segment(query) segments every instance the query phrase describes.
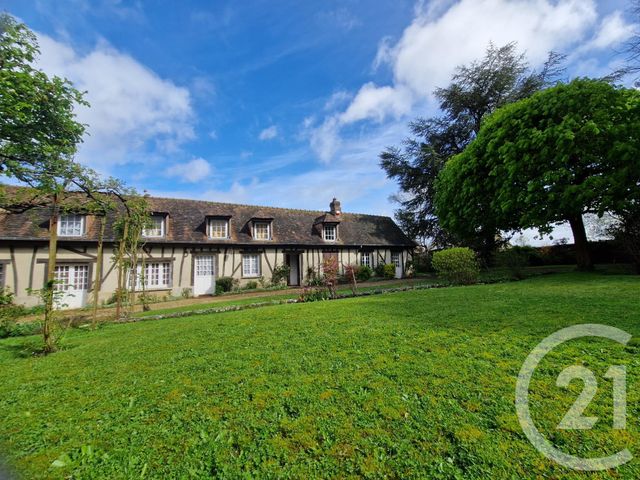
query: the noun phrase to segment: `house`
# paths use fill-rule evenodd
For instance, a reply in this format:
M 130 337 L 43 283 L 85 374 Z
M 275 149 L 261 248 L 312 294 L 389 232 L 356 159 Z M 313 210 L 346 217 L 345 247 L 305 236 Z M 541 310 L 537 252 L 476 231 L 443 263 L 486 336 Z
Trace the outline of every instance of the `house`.
M 144 261 L 137 270 L 145 269 L 146 291 L 153 294 L 178 296 L 187 291 L 194 296 L 214 294 L 216 278 L 230 275 L 242 284 L 261 278 L 270 279 L 275 266 L 285 264 L 290 267 L 289 286 L 303 285 L 312 268 L 317 272 L 326 256 L 336 256 L 341 267 L 348 264 L 368 265 L 373 268 L 379 263 L 394 263 L 398 279 L 404 275 L 407 262 L 411 257 L 414 244 L 389 217 L 347 213 L 343 212 L 339 201 L 334 198 L 326 212 L 232 204 L 193 200 L 147 197 L 152 211 L 152 226 L 143 232 Z M 26 305 L 38 304 L 37 297 L 28 293 L 28 289 L 40 289 L 47 275 L 49 225 L 47 208 L 37 208 L 21 213 L 0 213 L 0 284 L 14 292 L 16 301 Z M 66 295 L 62 302 L 69 308 L 79 308 L 91 302 L 91 292 L 94 287 L 100 222 L 93 215 L 77 212 L 62 214 L 58 224 L 58 249 L 55 276 Z M 115 240 L 113 229 L 114 213 L 107 216 L 99 301 L 111 298 L 117 288 L 117 272 L 113 259 Z

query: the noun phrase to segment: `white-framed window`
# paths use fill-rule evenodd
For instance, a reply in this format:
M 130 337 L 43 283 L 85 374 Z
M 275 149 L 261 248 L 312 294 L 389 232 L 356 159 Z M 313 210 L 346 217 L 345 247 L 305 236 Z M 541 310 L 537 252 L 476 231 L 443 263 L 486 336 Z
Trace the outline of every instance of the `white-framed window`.
M 166 219 L 165 215 L 152 215 L 149 224 L 149 226 L 142 231 L 142 236 L 148 238 L 161 237 L 165 236 Z
M 391 263 L 395 265 L 396 267 L 400 267 L 401 266 L 400 259 L 400 254 L 397 252 L 392 252 L 391 255 Z
M 203 255 L 195 257 L 195 276 L 201 276 L 210 277 L 215 275 L 215 260 L 213 255 Z
M 55 290 L 61 291 L 78 290 L 84 290 L 88 289 L 89 277 L 88 273 L 89 269 L 89 265 L 55 265 L 54 278 L 55 282 L 54 286 Z
M 271 240 L 271 226 L 270 222 L 266 222 L 254 222 L 253 231 L 254 239 L 259 240 Z
M 323 237 L 325 241 L 336 241 L 337 239 L 337 226 L 335 225 L 324 225 L 323 228 Z
M 242 277 L 260 277 L 260 254 L 244 254 L 242 260 Z
M 78 237 L 83 235 L 85 227 L 85 215 L 69 214 L 71 215 L 61 215 L 58 222 L 58 236 Z
M 361 255 L 361 265 L 369 267 L 371 267 L 371 253 L 369 252 L 362 252 Z
M 211 238 L 224 239 L 229 238 L 228 230 L 228 220 L 224 219 L 210 219 L 208 225 L 208 237 Z
M 150 262 L 145 262 L 143 272 L 142 264 L 137 265 L 136 280 L 136 290 L 141 290 L 144 282 L 145 289 L 157 289 L 170 288 L 172 284 L 171 280 L 172 276 L 172 262 L 162 261 L 152 261 Z

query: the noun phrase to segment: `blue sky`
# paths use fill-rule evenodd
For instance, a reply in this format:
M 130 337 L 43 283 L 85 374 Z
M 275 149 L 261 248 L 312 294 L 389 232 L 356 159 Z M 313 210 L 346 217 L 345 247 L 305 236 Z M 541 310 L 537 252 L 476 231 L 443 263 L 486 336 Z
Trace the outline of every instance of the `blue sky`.
M 416 116 L 436 113 L 431 93 L 436 86 L 446 85 L 455 66 L 480 57 L 490 40 L 498 44 L 517 40 L 533 66 L 541 64 L 549 49 L 568 53 L 568 76 L 608 74 L 624 57 L 616 53 L 634 29 L 625 1 L 560 0 L 362 1 L 351 0 L 314 2 L 284 1 L 225 2 L 221 1 L 0 0 L 0 8 L 18 17 L 38 33 L 42 52 L 39 65 L 47 72 L 66 76 L 86 91 L 93 108 L 77 112 L 81 120 L 89 124 L 89 135 L 80 151 L 78 160 L 152 194 L 323 210 L 334 195 L 340 198 L 346 211 L 393 214 L 394 204 L 388 199 L 397 189 L 378 167 L 378 155 L 387 145 L 397 145 L 407 133 L 406 123 Z

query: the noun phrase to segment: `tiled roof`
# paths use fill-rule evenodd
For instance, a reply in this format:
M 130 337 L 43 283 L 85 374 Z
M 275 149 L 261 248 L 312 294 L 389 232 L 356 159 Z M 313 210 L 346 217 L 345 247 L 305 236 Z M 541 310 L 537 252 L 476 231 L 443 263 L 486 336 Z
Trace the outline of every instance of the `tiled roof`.
M 166 242 L 196 244 L 232 244 L 329 245 L 375 246 L 407 247 L 415 245 L 389 217 L 346 213 L 335 216 L 328 212 L 233 204 L 194 200 L 167 198 L 147 197 L 152 211 L 167 213 L 169 218 L 166 237 L 162 239 L 148 239 L 148 243 Z M 0 213 L 0 240 L 31 240 L 48 238 L 48 213 L 46 208 L 35 208 L 23 213 Z M 206 218 L 215 217 L 229 217 L 230 240 L 208 239 L 206 231 Z M 272 218 L 272 241 L 255 241 L 251 236 L 251 220 L 258 218 Z M 339 239 L 335 242 L 323 242 L 319 218 L 334 221 L 339 218 Z M 81 240 L 98 241 L 99 221 L 88 221 L 86 234 Z M 112 224 L 116 214 L 109 214 L 105 236 L 106 241 L 113 240 Z

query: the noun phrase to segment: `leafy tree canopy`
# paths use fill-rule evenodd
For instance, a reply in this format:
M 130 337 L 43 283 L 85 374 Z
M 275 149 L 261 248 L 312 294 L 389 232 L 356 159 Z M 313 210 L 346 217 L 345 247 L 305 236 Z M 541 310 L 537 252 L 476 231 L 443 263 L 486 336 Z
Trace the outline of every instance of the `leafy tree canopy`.
M 389 148 L 380 155 L 382 167 L 389 177 L 398 180 L 401 192 L 396 198 L 400 205 L 396 217 L 403 228 L 410 236 L 421 240 L 428 239 L 441 246 L 450 242 L 451 238 L 442 229 L 435 214 L 435 180 L 446 162 L 453 156 L 462 152 L 477 134 L 484 117 L 503 105 L 525 98 L 556 80 L 562 71 L 559 67 L 564 57 L 552 52 L 541 71 L 532 71 L 528 66 L 523 54 L 517 52 L 515 42 L 499 47 L 490 44 L 483 59 L 458 68 L 449 87 L 438 88 L 434 93 L 442 111 L 442 116 L 417 119 L 410 124 L 411 136 L 405 140 L 401 148 Z M 490 244 L 495 238 L 495 229 L 488 225 L 486 237 Z
M 84 104 L 83 96 L 68 80 L 49 76 L 33 66 L 39 52 L 36 37 L 25 25 L 18 22 L 8 14 L 0 14 L 0 173 L 35 187 L 52 176 L 42 175 L 50 171 L 65 175 L 86 128 L 75 119 L 74 109 L 77 105 Z
M 437 180 L 436 210 L 443 227 L 463 235 L 480 230 L 487 217 L 492 218 L 498 228 L 506 230 L 533 227 L 547 232 L 558 222 L 569 221 L 574 235 L 579 265 L 584 268 L 591 267 L 582 215 L 589 212 L 602 215 L 606 212 L 617 213 L 624 211 L 632 203 L 640 201 L 640 92 L 631 89 L 617 88 L 604 81 L 584 79 L 579 79 L 537 93 L 531 97 L 501 108 L 485 120 L 477 137 L 466 150 L 447 164 Z

